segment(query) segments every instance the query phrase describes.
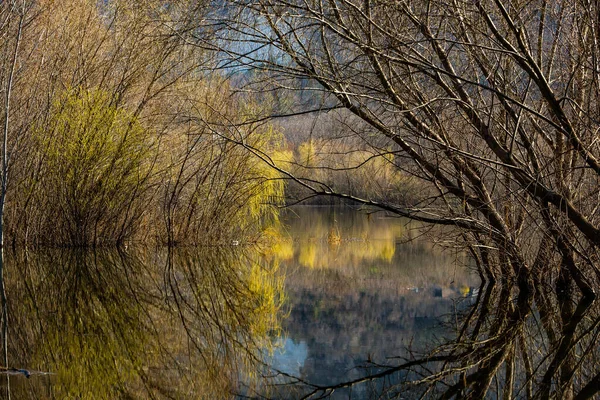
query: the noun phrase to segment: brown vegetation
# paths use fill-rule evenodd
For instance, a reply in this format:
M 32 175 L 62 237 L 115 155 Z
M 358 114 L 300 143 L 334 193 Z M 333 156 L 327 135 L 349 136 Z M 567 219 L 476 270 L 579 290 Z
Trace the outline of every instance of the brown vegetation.
M 275 153 L 270 156 L 276 165 L 297 177 L 309 177 L 336 192 L 352 196 L 400 204 L 407 206 L 412 205 L 417 199 L 418 182 L 414 177 L 398 169 L 396 156 L 390 147 L 377 149 L 353 134 L 363 127 L 364 122 L 342 111 L 332 111 L 318 116 L 294 116 L 277 121 L 285 137 L 289 150 Z M 291 180 L 286 189 L 286 197 L 290 204 L 302 200 L 302 204 L 314 204 L 332 202 L 333 198 L 321 197 L 310 197 L 313 192 Z
M 452 369 L 450 375 L 432 373 L 425 378 L 448 385 L 441 398 L 484 398 L 504 370 L 507 385 L 498 389 L 497 397 L 513 398 L 516 340 L 532 314 L 531 304 L 554 304 L 561 313 L 542 325 L 551 350 L 541 378 L 526 366 L 530 383 L 538 389 L 530 398 L 590 398 L 598 394 L 598 368 L 589 373 L 584 366 L 589 353 L 573 345 L 597 336 L 597 325 L 574 333 L 581 322 L 592 315 L 591 306 L 600 287 L 600 210 L 598 203 L 600 170 L 599 123 L 600 63 L 599 4 L 585 1 L 427 1 L 423 2 L 331 0 L 287 1 L 240 0 L 225 22 L 222 40 L 230 40 L 232 60 L 248 68 L 255 68 L 271 79 L 248 84 L 248 89 L 288 92 L 295 89 L 320 94 L 320 102 L 299 103 L 283 112 L 293 115 L 343 108 L 363 122 L 348 132 L 383 160 L 392 152 L 394 167 L 418 180 L 417 200 L 407 205 L 350 195 L 324 183 L 314 172 L 285 170 L 289 177 L 314 195 L 327 195 L 377 206 L 413 220 L 444 227 L 442 237 L 449 245 L 469 251 L 484 282 L 488 282 L 500 309 L 488 334 L 503 333 L 494 346 L 482 345 L 490 352 L 478 353 L 466 369 Z M 493 343 L 476 325 L 471 338 L 476 342 Z M 550 303 L 546 295 L 548 286 L 558 294 Z
M 15 68 L 4 64 L 0 77 L 5 85 L 12 84 L 12 91 L 5 96 L 6 164 L 6 206 L 5 231 L 12 244 L 71 246 L 115 245 L 129 240 L 170 244 L 220 242 L 234 236 L 238 239 L 255 235 L 260 229 L 260 220 L 280 194 L 282 186 L 269 178 L 277 177 L 248 153 L 225 141 L 224 137 L 231 133 L 266 151 L 277 147 L 277 133 L 267 127 L 249 124 L 233 133 L 222 127 L 227 121 L 243 122 L 248 109 L 255 107 L 249 98 L 235 97 L 224 79 L 209 76 L 207 72 L 213 65 L 207 52 L 190 45 L 174 32 L 203 17 L 205 5 L 181 1 L 171 2 L 167 8 L 160 2 L 100 1 L 59 1 L 4 2 L 0 7 L 2 48 L 6 56 L 13 55 Z

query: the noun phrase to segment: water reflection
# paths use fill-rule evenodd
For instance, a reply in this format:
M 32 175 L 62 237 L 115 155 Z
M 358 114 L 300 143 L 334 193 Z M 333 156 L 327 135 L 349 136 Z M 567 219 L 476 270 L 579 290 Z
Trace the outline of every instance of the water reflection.
M 95 252 L 54 251 L 8 254 L 5 283 L 8 299 L 8 370 L 0 369 L 0 392 L 15 399 L 232 398 L 237 395 L 276 398 L 342 398 L 587 399 L 597 397 L 600 386 L 600 357 L 597 341 L 600 336 L 600 310 L 594 298 L 578 295 L 572 284 L 557 284 L 555 276 L 541 277 L 534 290 L 504 282 L 480 286 L 478 279 L 467 271 L 468 260 L 457 254 L 442 252 L 422 238 L 405 241 L 414 232 L 402 221 L 373 215 L 369 217 L 348 210 L 302 208 L 287 216 L 286 238 L 263 257 L 235 248 L 167 251 Z M 279 319 L 282 298 L 287 298 L 285 320 Z
M 386 218 L 382 215 L 369 216 L 347 207 L 296 207 L 286 211 L 282 219 L 288 228 L 282 234 L 284 239 L 277 244 L 274 250 L 279 258 L 283 260 L 290 260 L 294 258 L 302 266 L 312 268 L 329 268 L 333 269 L 355 267 L 361 268 L 365 262 L 382 261 L 390 262 L 395 255 L 396 240 L 406 240 L 404 222 L 394 218 Z
M 269 335 L 278 334 L 277 310 L 281 296 L 281 280 L 249 254 L 203 249 L 202 253 L 182 250 L 171 252 L 137 252 L 130 254 L 111 252 L 80 252 L 54 251 L 12 254 L 7 261 L 11 273 L 6 282 L 9 305 L 9 364 L 30 370 L 52 372 L 52 375 L 12 376 L 10 389 L 14 399 L 68 398 L 89 399 L 140 398 L 221 398 L 238 391 L 242 381 L 246 385 L 255 382 L 259 354 L 271 341 Z
M 344 398 L 372 398 L 507 399 L 595 399 L 600 389 L 600 360 L 597 342 L 600 331 L 600 316 L 597 304 L 589 298 L 571 298 L 572 312 L 561 324 L 559 314 L 560 296 L 550 290 L 535 293 L 489 285 L 474 304 L 462 311 L 453 335 L 435 345 L 429 344 L 427 351 L 417 352 L 405 351 L 400 357 L 382 362 L 363 362 L 362 376 L 342 378 L 335 383 L 320 384 L 314 380 L 296 381 L 285 390 L 290 394 L 293 388 L 297 397 L 310 398 L 334 397 L 342 392 Z M 410 348 L 418 347 L 413 343 Z
M 473 277 L 466 275 L 460 265 L 469 263 L 452 255 L 436 253 L 427 243 L 404 243 L 396 236 L 393 257 L 357 256 L 355 248 L 344 249 L 344 229 L 339 217 L 335 218 L 341 232 L 340 246 L 332 249 L 327 244 L 327 232 L 336 221 L 326 214 L 321 220 L 328 221 L 314 237 L 304 238 L 291 223 L 292 239 L 285 264 L 287 293 L 291 304 L 290 316 L 283 324 L 288 337 L 272 363 L 279 372 L 271 381 L 285 386 L 273 385 L 267 398 L 321 398 L 484 399 L 596 399 L 600 390 L 600 351 L 597 345 L 600 334 L 600 308 L 593 296 L 582 296 L 572 283 L 562 283 L 553 276 L 539 276 L 536 286 L 518 287 L 512 282 L 499 282 L 479 287 Z M 312 265 L 301 254 L 304 245 L 317 249 Z M 379 232 L 383 241 L 387 240 L 387 233 Z M 332 213 L 327 209 L 311 212 Z
M 405 354 L 408 346 L 422 346 L 438 340 L 449 332 L 448 328 L 440 325 L 440 317 L 453 315 L 457 310 L 467 308 L 474 302 L 479 285 L 479 279 L 463 267 L 468 261 L 461 255 L 441 251 L 424 238 L 416 238 L 417 231 L 405 221 L 382 214 L 366 215 L 350 208 L 299 207 L 284 216 L 288 238 L 286 242 L 275 249 L 275 257 L 279 257 L 286 277 L 286 290 L 290 312 L 283 324 L 287 339 L 280 342 L 281 348 L 271 360 L 273 368 L 283 373 L 277 376 L 276 383 L 290 381 L 290 375 L 312 384 L 325 386 L 349 379 L 357 379 L 365 375 L 364 363 L 386 361 L 388 356 Z M 277 387 L 269 394 L 274 398 L 293 398 L 300 395 L 289 386 Z M 370 397 L 369 393 L 355 388 L 353 392 L 357 398 Z M 331 244 L 331 231 L 339 238 L 338 242 Z M 338 393 L 344 399 L 350 392 Z

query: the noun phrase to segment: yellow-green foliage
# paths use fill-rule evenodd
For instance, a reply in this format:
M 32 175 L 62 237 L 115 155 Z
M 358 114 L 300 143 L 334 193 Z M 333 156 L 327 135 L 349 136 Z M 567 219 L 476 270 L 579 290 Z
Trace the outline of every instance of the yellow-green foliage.
M 281 149 L 282 150 L 276 150 L 272 151 L 271 156 L 270 156 L 275 166 L 285 169 L 289 169 L 289 165 L 294 162 L 294 156 L 293 151 Z
M 296 176 L 305 177 L 325 183 L 339 192 L 372 199 L 383 199 L 399 201 L 409 201 L 416 188 L 415 180 L 408 175 L 400 171 L 395 164 L 394 155 L 366 147 L 361 143 L 348 143 L 343 140 L 331 139 L 316 139 L 312 138 L 298 145 L 292 161 L 285 157 L 281 157 L 280 166 L 291 171 Z
M 22 242 L 68 246 L 110 245 L 129 240 L 156 240 L 161 243 L 190 244 L 256 240 L 265 222 L 277 220 L 276 205 L 282 202 L 284 186 L 278 172 L 250 151 L 224 135 L 215 134 L 212 127 L 235 112 L 237 105 L 223 95 L 207 94 L 212 85 L 208 83 L 193 87 L 186 96 L 193 97 L 194 108 L 198 114 L 194 124 L 180 124 L 172 122 L 160 129 L 161 135 L 150 129 L 165 122 L 157 118 L 142 120 L 124 107 L 112 105 L 114 100 L 107 92 L 97 89 L 71 89 L 58 96 L 54 102 L 48 120 L 34 128 L 30 163 L 35 165 L 30 174 L 18 182 L 17 206 L 22 210 L 20 223 L 14 226 L 13 234 Z M 266 153 L 276 153 L 281 147 L 282 135 L 270 126 L 249 127 L 237 132 L 250 147 Z M 177 112 L 167 107 L 162 112 Z M 176 107 L 191 106 L 177 103 Z
M 163 203 L 159 208 L 164 208 L 166 225 L 160 240 L 171 243 L 196 243 L 205 241 L 242 240 L 254 239 L 261 230 L 264 222 L 276 219 L 276 210 L 274 205 L 282 202 L 284 188 L 278 172 L 270 167 L 266 162 L 240 143 L 267 154 L 278 151 L 282 144 L 282 135 L 270 126 L 240 125 L 236 128 L 224 128 L 233 122 L 240 123 L 238 113 L 242 114 L 251 106 L 249 101 L 236 102 L 227 97 L 230 90 L 226 82 L 214 80 L 194 86 L 193 90 L 185 87 L 180 90 L 186 91 L 194 113 L 194 119 L 185 132 L 171 132 L 164 137 L 160 156 L 161 164 L 169 165 L 164 174 L 161 185 Z
M 34 133 L 37 139 L 41 174 L 36 186 L 37 200 L 46 206 L 40 233 L 49 235 L 38 240 L 73 245 L 93 245 L 117 242 L 131 236 L 142 213 L 152 160 L 152 143 L 144 129 L 131 112 L 111 105 L 111 98 L 107 93 L 97 90 L 81 90 L 68 90 L 54 102 L 50 119 L 46 125 L 37 127 Z
M 265 215 L 265 211 L 271 211 L 270 216 L 274 218 L 277 216 L 272 207 L 265 207 L 271 204 L 281 204 L 283 200 L 284 185 L 279 173 L 269 165 L 260 159 L 254 157 L 248 160 L 247 171 L 252 173 L 255 177 L 255 181 L 248 184 L 240 189 L 248 191 L 250 195 L 247 204 L 246 216 L 251 220 L 255 220 Z M 267 154 L 276 152 L 280 146 L 281 134 L 271 127 L 267 128 L 250 136 L 251 146 Z
M 259 115 L 268 105 L 249 98 L 236 99 L 226 79 L 198 72 L 209 64 L 204 50 L 172 35 L 173 23 L 183 30 L 186 23 L 196 24 L 208 9 L 177 0 L 165 7 L 162 1 L 120 0 L 101 2 L 92 0 L 36 1 L 23 29 L 14 89 L 9 129 L 11 160 L 5 224 L 8 242 L 43 245 L 74 246 L 108 245 L 128 241 L 192 244 L 254 239 L 261 228 L 260 221 L 273 216 L 269 203 L 280 201 L 282 186 L 271 170 L 245 149 L 223 138 L 232 136 L 226 129 L 237 130 L 228 122 L 243 123 L 238 130 L 243 140 L 265 151 L 276 150 L 278 134 L 268 126 L 247 123 L 252 115 Z
M 317 156 L 317 152 L 315 140 L 310 140 L 299 145 L 298 150 L 298 155 L 297 162 L 301 165 L 308 167 L 313 167 L 319 165 L 321 161 Z

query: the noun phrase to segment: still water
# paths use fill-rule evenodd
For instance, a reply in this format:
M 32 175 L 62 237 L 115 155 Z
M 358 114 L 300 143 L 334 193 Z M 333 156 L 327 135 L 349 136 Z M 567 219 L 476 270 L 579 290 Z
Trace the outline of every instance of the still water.
M 481 281 L 465 267 L 468 262 L 463 255 L 445 251 L 431 242 L 426 236 L 418 237 L 420 231 L 406 221 L 382 213 L 368 214 L 349 207 L 301 207 L 286 211 L 284 215 L 288 238 L 275 249 L 284 275 L 288 315 L 281 323 L 285 337 L 279 340 L 279 347 L 269 360 L 273 368 L 283 373 L 277 377 L 281 383 L 293 381 L 286 374 L 317 385 L 329 385 L 358 378 L 374 371 L 373 365 L 387 363 L 391 357 L 407 355 L 407 349 L 423 349 L 455 331 L 446 325 L 458 311 L 473 303 Z M 370 387 L 361 386 L 348 390 L 337 390 L 332 398 L 371 398 Z M 283 387 L 274 397 L 292 396 L 290 387 Z
M 409 357 L 408 351 L 429 348 L 457 330 L 452 327 L 453 316 L 471 306 L 478 291 L 479 279 L 468 271 L 464 255 L 443 251 L 405 221 L 378 213 L 369 215 L 350 208 L 298 207 L 283 213 L 281 227 L 272 229 L 273 245 L 258 252 L 233 245 L 229 248 L 179 249 L 168 252 L 149 249 L 86 252 L 52 251 L 7 253 L 6 276 L 9 316 L 7 343 L 9 370 L 0 371 L 1 397 L 14 399 L 211 398 L 232 398 L 237 394 L 291 398 L 302 395 L 307 390 L 279 384 L 299 380 L 320 386 L 355 379 L 377 370 L 394 356 Z M 333 396 L 370 397 L 372 387 L 337 390 Z

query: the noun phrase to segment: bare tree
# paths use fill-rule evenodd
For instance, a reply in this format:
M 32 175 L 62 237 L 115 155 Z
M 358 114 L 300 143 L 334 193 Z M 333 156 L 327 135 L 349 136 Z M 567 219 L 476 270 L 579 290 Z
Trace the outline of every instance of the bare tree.
M 489 0 L 473 1 L 439 1 L 271 0 L 243 1 L 231 1 L 230 16 L 219 19 L 229 64 L 269 73 L 270 81 L 261 80 L 254 85 L 255 90 L 291 90 L 301 78 L 312 83 L 307 89 L 322 97 L 326 109 L 343 108 L 358 117 L 364 125 L 354 132 L 382 156 L 392 154 L 395 167 L 420 179 L 424 189 L 411 207 L 356 197 L 335 190 L 309 176 L 287 175 L 316 194 L 335 196 L 377 206 L 412 219 L 440 226 L 449 242 L 461 244 L 471 254 L 484 281 L 518 289 L 517 294 L 508 291 L 502 300 L 517 305 L 507 322 L 519 327 L 530 313 L 531 300 L 544 307 L 560 307 L 560 318 L 544 326 L 554 349 L 547 372 L 539 384 L 541 398 L 590 398 L 596 391 L 589 391 L 598 378 L 597 369 L 588 382 L 573 383 L 573 375 L 579 367 L 572 329 L 585 317 L 596 295 L 599 282 L 600 218 L 599 206 L 600 150 L 600 63 L 599 3 L 584 0 L 566 1 L 535 0 L 530 2 Z M 473 399 L 485 395 L 499 366 L 511 364 L 511 352 L 506 348 L 486 361 L 484 369 L 464 377 Z M 540 288 L 550 285 L 558 292 L 556 302 L 548 302 Z M 319 109 L 291 108 L 287 114 L 305 113 Z M 283 171 L 282 165 L 262 154 L 264 160 Z M 447 397 L 459 396 L 462 389 L 447 393 Z
M 8 1 L 0 4 L 0 50 L 3 60 L 0 64 L 0 93 L 2 113 L 2 124 L 0 185 L 0 297 L 2 308 L 1 336 L 2 340 L 2 362 L 4 367 L 8 369 L 8 314 L 7 301 L 4 280 L 4 221 L 6 198 L 9 176 L 9 168 L 11 164 L 11 154 L 14 149 L 14 144 L 22 132 L 18 129 L 13 131 L 11 125 L 13 88 L 16 80 L 16 71 L 19 66 L 21 55 L 21 44 L 24 26 L 29 23 L 33 16 L 31 12 L 32 5 L 30 1 L 23 0 L 19 1 Z M 7 394 L 10 399 L 10 382 L 7 376 Z M 16 133 L 15 137 L 8 137 L 11 131 Z

